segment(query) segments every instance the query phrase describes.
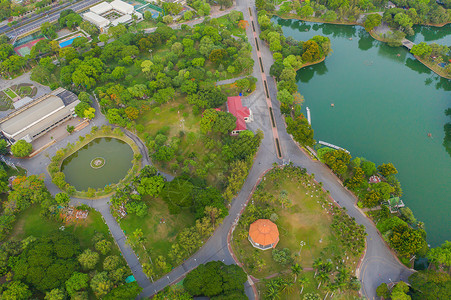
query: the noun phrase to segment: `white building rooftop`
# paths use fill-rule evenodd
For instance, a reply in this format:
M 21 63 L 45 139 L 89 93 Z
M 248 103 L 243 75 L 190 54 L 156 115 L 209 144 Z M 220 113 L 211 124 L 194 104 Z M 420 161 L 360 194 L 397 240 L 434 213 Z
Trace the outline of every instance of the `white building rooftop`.
M 119 24 L 127 23 L 131 21 L 132 20 L 132 16 L 128 14 L 126 14 L 112 21 L 111 24 L 113 26 L 117 26 Z
M 113 8 L 111 4 L 106 2 L 102 2 L 90 8 L 90 11 L 96 14 L 100 15 L 105 13 L 113 9 Z
M 115 0 L 109 4 L 113 7 L 112 8 L 124 14 L 132 14 L 134 10 L 134 6 L 132 5 L 119 0 Z
M 82 18 L 92 23 L 98 27 L 100 28 L 104 28 L 108 26 L 110 23 L 110 21 L 103 17 L 95 13 L 90 11 L 91 12 L 84 13 Z

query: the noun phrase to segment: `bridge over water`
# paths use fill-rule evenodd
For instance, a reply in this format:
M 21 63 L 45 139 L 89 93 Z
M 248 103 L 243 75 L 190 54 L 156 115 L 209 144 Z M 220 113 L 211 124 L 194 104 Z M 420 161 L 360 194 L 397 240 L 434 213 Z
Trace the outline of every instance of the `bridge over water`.
M 402 45 L 406 47 L 407 49 L 411 50 L 412 48 L 412 47 L 416 44 L 407 39 L 403 39 L 402 41 Z

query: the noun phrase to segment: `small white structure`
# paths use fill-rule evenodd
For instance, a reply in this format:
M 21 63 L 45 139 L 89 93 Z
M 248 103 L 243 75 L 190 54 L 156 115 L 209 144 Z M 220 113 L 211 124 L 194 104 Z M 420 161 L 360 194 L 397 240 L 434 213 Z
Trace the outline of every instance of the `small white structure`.
M 108 26 L 110 23 L 110 21 L 103 17 L 93 12 L 89 11 L 89 12 L 83 14 L 83 19 L 84 19 L 90 22 L 102 30 L 103 30 L 108 27 Z
M 123 14 L 132 14 L 134 11 L 134 6 L 130 4 L 124 2 L 120 0 L 114 0 L 114 1 L 110 3 L 110 4 L 114 10 L 115 10 L 122 13 Z
M 117 26 L 119 24 L 131 22 L 132 18 L 132 16 L 127 14 L 125 15 L 124 15 L 112 21 L 111 20 L 111 25 L 113 26 Z
M 396 8 L 396 6 L 393 2 L 389 1 L 388 2 L 386 5 L 386 7 L 387 9 Z

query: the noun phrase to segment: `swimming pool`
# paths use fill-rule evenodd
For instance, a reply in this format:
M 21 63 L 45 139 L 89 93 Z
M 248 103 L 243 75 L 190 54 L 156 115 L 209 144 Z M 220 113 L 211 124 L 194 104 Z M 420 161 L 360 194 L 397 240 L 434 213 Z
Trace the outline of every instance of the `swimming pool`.
M 79 37 L 80 36 L 75 36 L 77 37 L 74 37 L 70 39 L 64 41 L 60 43 L 59 44 L 60 47 L 63 48 L 72 44 L 75 38 Z

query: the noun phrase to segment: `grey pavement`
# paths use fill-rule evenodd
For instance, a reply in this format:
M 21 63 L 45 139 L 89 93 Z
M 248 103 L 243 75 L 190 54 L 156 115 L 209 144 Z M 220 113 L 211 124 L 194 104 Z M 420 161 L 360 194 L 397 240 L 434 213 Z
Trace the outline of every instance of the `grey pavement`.
M 39 28 L 43 23 L 48 22 L 54 22 L 58 20 L 61 11 L 55 11 L 57 12 L 46 13 L 42 13 L 42 17 L 36 20 L 30 22 L 22 26 L 15 28 L 5 34 L 12 39 L 23 34 L 33 31 Z M 103 0 L 85 0 L 78 2 L 68 6 L 64 9 L 71 9 L 77 12 L 81 11 L 90 6 L 102 1 Z
M 37 88 L 37 92 L 33 99 L 35 99 L 43 95 L 47 94 L 51 92 L 51 89 L 47 86 L 45 86 L 30 79 L 30 72 L 27 72 L 15 78 L 9 80 L 5 79 L 0 79 L 0 90 L 3 90 L 14 85 L 17 85 L 21 83 L 29 83 L 33 85 Z M 9 113 L 13 111 L 13 109 L 5 111 L 0 111 L 0 118 L 2 118 L 9 114 Z
M 235 81 L 248 77 L 246 76 L 239 76 L 241 77 L 237 77 L 229 79 L 218 81 L 216 83 L 217 87 L 219 85 L 224 85 L 234 83 Z

